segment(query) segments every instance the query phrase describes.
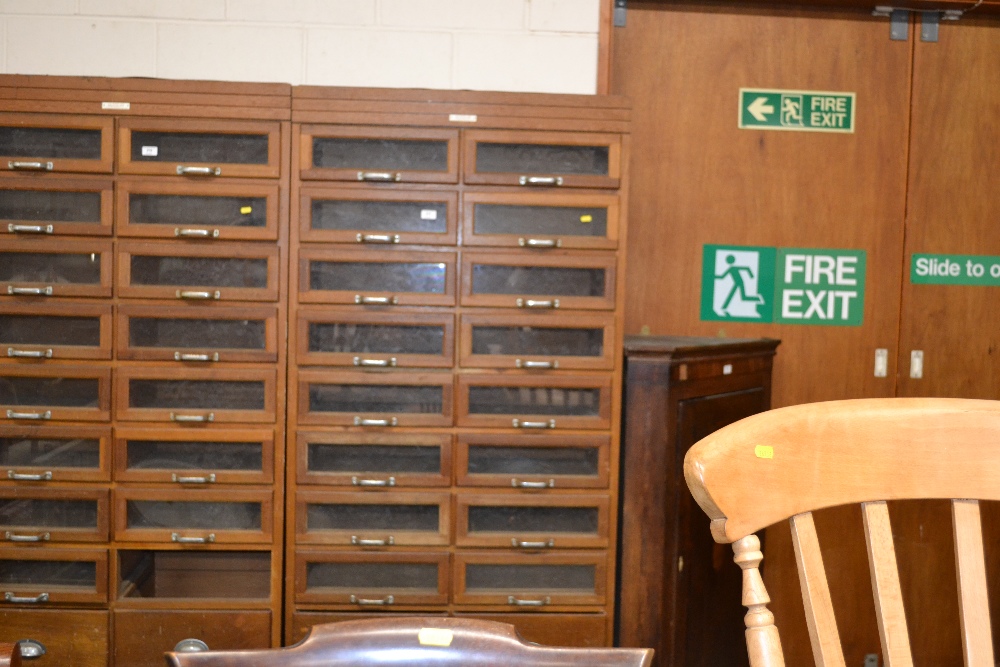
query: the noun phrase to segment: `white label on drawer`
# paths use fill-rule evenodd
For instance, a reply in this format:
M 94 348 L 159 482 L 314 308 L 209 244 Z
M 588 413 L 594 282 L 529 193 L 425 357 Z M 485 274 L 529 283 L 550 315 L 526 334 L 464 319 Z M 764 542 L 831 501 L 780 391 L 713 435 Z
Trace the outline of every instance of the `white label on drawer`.
M 723 373 L 724 375 L 728 375 L 732 374 L 733 370 L 733 368 L 732 364 L 725 364 L 723 367 Z
M 102 102 L 102 109 L 107 110 L 130 110 L 130 102 Z
M 458 122 L 475 123 L 478 119 L 477 115 L 473 114 L 449 114 L 449 121 L 454 122 Z
M 420 216 L 422 220 L 436 220 L 438 216 L 437 211 L 432 209 L 424 209 L 420 211 Z
M 141 146 L 141 155 L 145 157 L 145 156 L 154 157 L 158 155 L 158 146 Z
M 453 632 L 447 629 L 429 628 L 421 628 L 418 632 L 418 640 L 421 645 L 428 646 L 448 647 L 452 643 L 453 637 Z

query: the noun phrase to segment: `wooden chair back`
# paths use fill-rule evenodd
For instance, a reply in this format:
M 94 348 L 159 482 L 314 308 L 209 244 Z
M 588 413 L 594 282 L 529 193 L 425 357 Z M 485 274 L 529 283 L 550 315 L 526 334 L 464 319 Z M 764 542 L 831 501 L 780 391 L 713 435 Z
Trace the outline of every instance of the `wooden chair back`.
M 22 663 L 21 659 L 20 646 L 15 643 L 0 643 L 0 667 L 21 667 Z
M 612 648 L 569 648 L 541 646 L 522 641 L 512 625 L 484 620 L 436 617 L 416 618 L 389 617 L 315 625 L 305 639 L 292 647 L 262 650 L 230 651 L 211 651 L 196 653 L 166 653 L 169 667 L 337 667 L 390 664 L 394 667 L 578 667 L 649 667 L 654 652 L 650 649 Z
M 720 543 L 733 543 L 736 563 L 742 568 L 747 647 L 752 667 L 776 667 L 784 664 L 778 632 L 768 607 L 769 599 L 758 569 L 763 557 L 755 532 L 779 521 L 789 519 L 813 654 L 817 667 L 844 667 L 845 663 L 812 513 L 823 508 L 855 503 L 861 505 L 880 640 L 886 666 L 907 667 L 913 664 L 886 501 L 904 499 L 951 499 L 963 650 L 966 667 L 995 667 L 987 592 L 979 500 L 1000 500 L 1000 401 L 896 398 L 838 401 L 791 406 L 755 415 L 728 426 L 697 442 L 684 457 L 685 478 L 695 499 L 710 518 L 713 538 Z

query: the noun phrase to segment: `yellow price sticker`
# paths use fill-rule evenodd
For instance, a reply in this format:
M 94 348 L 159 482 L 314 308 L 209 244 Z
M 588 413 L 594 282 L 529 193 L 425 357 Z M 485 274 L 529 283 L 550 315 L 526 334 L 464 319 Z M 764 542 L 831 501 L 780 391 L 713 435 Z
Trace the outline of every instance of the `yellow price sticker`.
M 240 208 L 240 213 L 246 215 L 251 214 L 252 212 L 252 207 L 250 206 L 244 206 Z
M 758 445 L 754 449 L 755 456 L 758 458 L 767 459 L 774 459 L 774 449 L 772 446 Z
M 583 223 L 588 223 L 592 222 L 593 218 L 592 215 L 586 214 L 588 215 L 581 215 L 580 218 L 580 222 Z
M 447 629 L 431 628 L 421 628 L 418 632 L 418 640 L 421 645 L 428 646 L 448 647 L 452 643 L 453 637 L 453 632 Z

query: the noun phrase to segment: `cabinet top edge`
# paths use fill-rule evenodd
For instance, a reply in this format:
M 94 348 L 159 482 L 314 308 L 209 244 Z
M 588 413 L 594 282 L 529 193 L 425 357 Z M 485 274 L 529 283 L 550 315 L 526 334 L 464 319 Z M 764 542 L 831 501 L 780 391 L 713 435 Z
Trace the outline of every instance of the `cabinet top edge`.
M 625 356 L 648 354 L 672 354 L 676 356 L 712 354 L 710 355 L 721 355 L 733 352 L 757 351 L 774 353 L 781 341 L 777 339 L 764 338 L 750 339 L 738 339 L 686 336 L 651 336 L 631 335 L 625 337 L 623 345 Z

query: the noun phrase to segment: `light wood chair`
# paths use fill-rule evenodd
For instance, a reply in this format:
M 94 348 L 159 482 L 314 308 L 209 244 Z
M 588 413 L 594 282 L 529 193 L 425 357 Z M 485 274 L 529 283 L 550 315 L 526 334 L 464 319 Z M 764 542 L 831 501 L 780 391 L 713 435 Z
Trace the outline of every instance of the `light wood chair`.
M 305 639 L 292 647 L 262 650 L 232 651 L 212 651 L 189 653 L 170 652 L 165 655 L 169 667 L 328 667 L 378 665 L 398 667 L 626 667 L 650 667 L 653 653 L 651 649 L 617 648 L 569 648 L 541 646 L 522 641 L 512 625 L 484 620 L 437 617 L 389 617 L 315 625 Z
M 685 456 L 684 473 L 694 498 L 711 519 L 711 531 L 716 542 L 733 544 L 735 562 L 742 568 L 747 647 L 752 667 L 777 667 L 785 664 L 767 593 L 758 569 L 763 557 L 755 532 L 779 521 L 789 519 L 813 656 L 818 667 L 843 667 L 845 663 L 812 513 L 821 508 L 857 503 L 861 505 L 881 647 L 886 667 L 907 667 L 913 664 L 886 501 L 904 499 L 951 499 L 964 662 L 969 667 L 994 667 L 979 500 L 1000 500 L 1000 401 L 896 398 L 837 401 L 786 407 L 752 416 L 723 428 L 695 444 Z

